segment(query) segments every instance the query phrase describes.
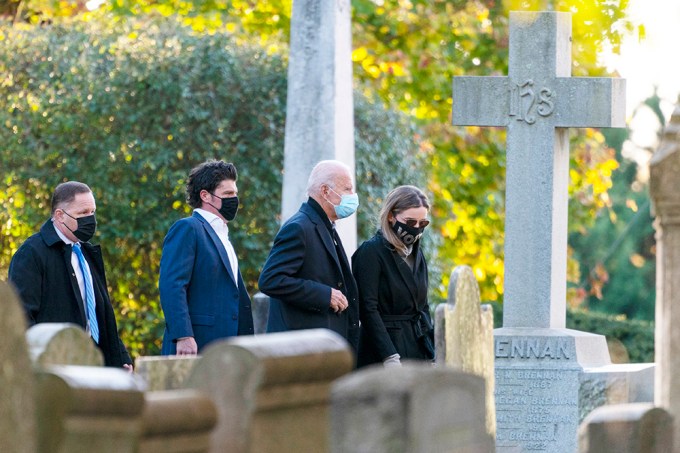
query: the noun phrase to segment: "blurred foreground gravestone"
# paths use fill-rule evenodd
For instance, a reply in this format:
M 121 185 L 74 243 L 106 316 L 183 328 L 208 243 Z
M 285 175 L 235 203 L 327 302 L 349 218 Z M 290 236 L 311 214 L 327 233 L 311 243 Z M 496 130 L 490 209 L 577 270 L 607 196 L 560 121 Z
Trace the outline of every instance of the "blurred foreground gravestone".
M 141 417 L 144 404 L 144 384 L 142 380 L 121 369 L 98 367 L 72 366 L 58 366 L 54 365 L 36 370 L 36 408 L 38 432 L 38 453 L 134 453 L 137 447 L 141 431 Z
M 26 324 L 25 315 L 17 296 L 8 283 L 0 281 L 0 330 L 3 334 L 3 339 L 0 343 L 0 441 L 2 451 L 17 453 L 34 453 L 36 449 L 35 402 L 35 384 L 25 336 Z
M 67 323 L 40 323 L 29 328 L 26 332 L 26 337 L 29 347 L 31 358 L 34 365 L 42 367 L 49 365 L 69 365 L 100 366 L 104 365 L 103 355 L 87 333 L 79 325 Z
M 342 337 L 327 329 L 312 329 L 262 335 L 234 337 L 216 342 L 207 347 L 184 383 L 185 387 L 203 391 L 217 407 L 218 421 L 211 440 L 211 452 L 322 452 L 328 449 L 330 392 L 331 381 L 351 371 L 354 363 L 350 346 Z
M 655 408 L 652 404 L 636 403 L 632 404 L 613 405 L 600 407 L 591 412 L 581 425 L 579 431 L 579 453 L 673 453 L 673 423 L 672 416 L 665 410 L 661 408 Z
M 485 383 L 482 377 L 448 368 L 433 367 L 428 364 L 406 362 L 400 367 L 386 369 L 381 365 L 365 368 L 337 380 L 333 385 L 332 395 L 330 451 L 334 453 L 448 452 L 453 453 L 494 453 L 494 439 L 486 432 Z

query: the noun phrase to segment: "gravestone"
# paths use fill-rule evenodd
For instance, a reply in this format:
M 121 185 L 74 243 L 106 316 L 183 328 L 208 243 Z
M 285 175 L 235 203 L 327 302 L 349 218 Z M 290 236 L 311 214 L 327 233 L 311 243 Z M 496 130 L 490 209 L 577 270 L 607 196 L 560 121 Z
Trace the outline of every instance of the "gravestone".
M 478 284 L 471 268 L 467 266 L 457 266 L 452 272 L 450 277 L 447 303 L 438 305 L 435 314 L 436 363 L 458 368 L 463 371 L 484 377 L 486 385 L 486 414 L 487 432 L 495 437 L 496 427 L 494 388 L 493 312 L 489 305 L 481 305 Z
M 503 328 L 494 331 L 495 366 L 496 370 L 497 451 L 526 451 L 575 452 L 579 417 L 579 380 L 584 368 L 608 365 L 610 361 L 604 336 L 565 329 L 566 311 L 567 216 L 569 158 L 568 127 L 625 127 L 625 81 L 620 79 L 571 77 L 571 14 L 558 12 L 510 12 L 509 69 L 507 77 L 453 77 L 453 124 L 460 125 L 507 127 L 505 262 Z
M 638 403 L 606 406 L 598 408 L 588 415 L 581 425 L 579 431 L 579 453 L 673 453 L 673 417 L 664 409 L 655 407 L 651 404 Z
M 310 172 L 318 161 L 330 159 L 338 160 L 348 165 L 354 174 L 354 131 L 352 78 L 350 0 L 297 0 L 293 2 L 290 30 L 290 42 L 285 135 L 282 207 L 282 223 L 295 213 L 306 198 L 306 185 Z M 349 257 L 356 248 L 356 216 L 352 216 L 338 223 L 337 228 Z
M 36 371 L 36 408 L 38 432 L 38 453 L 45 453 L 133 453 L 137 447 L 142 429 L 141 417 L 144 404 L 144 384 L 142 380 L 121 369 L 97 367 L 51 365 Z
M 201 356 L 194 356 L 174 355 L 172 356 L 150 356 L 138 357 L 135 362 L 135 373 L 139 375 L 147 384 L 149 390 L 154 391 L 180 389 L 184 388 L 184 384 L 190 374 Z
M 270 297 L 261 292 L 257 292 L 253 297 L 252 304 L 252 309 L 254 328 L 254 334 L 263 334 L 267 332 L 267 327 L 270 303 Z
M 29 347 L 31 359 L 34 365 L 43 367 L 49 365 L 69 365 L 100 366 L 104 365 L 103 355 L 87 333 L 79 325 L 67 323 L 41 323 L 33 326 L 26 331 L 26 337 Z
M 332 394 L 330 451 L 337 453 L 444 452 L 474 453 L 492 453 L 494 449 L 493 439 L 485 430 L 485 383 L 482 377 L 456 370 L 405 361 L 402 367 L 387 369 L 380 365 L 366 368 L 339 379 L 333 385 Z
M 660 144 L 650 162 L 650 192 L 655 219 L 656 239 L 656 292 L 655 357 L 658 368 L 656 376 L 656 404 L 667 409 L 674 418 L 674 439 L 680 444 L 680 381 L 678 377 L 680 372 L 680 303 L 680 228 L 680 143 L 680 97 L 668 124 L 664 130 Z
M 211 452 L 258 452 L 306 451 L 321 452 L 326 451 L 328 436 L 328 414 L 330 402 L 330 385 L 333 380 L 351 371 L 354 362 L 350 347 L 342 337 L 327 329 L 312 329 L 262 335 L 234 337 L 216 342 L 207 347 L 186 381 L 184 386 L 205 392 L 216 405 L 218 413 L 218 422 L 211 439 Z
M 0 281 L 0 330 L 3 334 L 3 339 L 0 343 L 0 443 L 2 451 L 18 453 L 34 453 L 36 449 L 36 438 L 34 389 L 35 385 L 25 337 L 26 322 L 24 312 L 17 296 L 8 283 Z
M 217 421 L 217 413 L 216 408 L 207 395 L 196 390 L 185 389 L 169 391 L 153 391 L 145 393 L 145 402 L 142 417 L 142 427 L 141 438 L 136 453 L 199 453 L 208 452 L 210 447 L 210 435 Z

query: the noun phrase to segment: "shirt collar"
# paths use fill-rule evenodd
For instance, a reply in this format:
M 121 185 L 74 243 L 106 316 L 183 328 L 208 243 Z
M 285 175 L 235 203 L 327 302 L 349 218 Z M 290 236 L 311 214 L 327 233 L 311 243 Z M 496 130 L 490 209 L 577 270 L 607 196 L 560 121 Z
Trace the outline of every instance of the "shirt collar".
M 228 234 L 228 226 L 226 222 L 218 216 L 206 210 L 199 208 L 193 210 L 204 218 L 211 226 L 219 228 L 223 228 Z
M 52 219 L 54 229 L 61 240 L 68 245 L 73 245 L 74 243 L 75 242 L 71 240 L 66 237 L 54 223 L 54 219 Z

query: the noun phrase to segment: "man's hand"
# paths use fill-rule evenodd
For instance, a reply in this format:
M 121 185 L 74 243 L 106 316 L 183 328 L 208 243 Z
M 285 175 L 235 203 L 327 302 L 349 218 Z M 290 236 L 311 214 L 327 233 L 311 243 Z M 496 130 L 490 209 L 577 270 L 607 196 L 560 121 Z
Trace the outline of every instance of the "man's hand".
M 193 337 L 180 338 L 182 339 L 177 340 L 176 345 L 176 355 L 197 355 L 197 343 Z
M 130 373 L 133 373 L 134 371 L 134 369 L 132 364 L 123 364 L 123 368 Z
M 348 302 L 346 298 L 342 292 L 332 288 L 330 304 L 330 308 L 336 313 L 340 313 L 348 308 Z

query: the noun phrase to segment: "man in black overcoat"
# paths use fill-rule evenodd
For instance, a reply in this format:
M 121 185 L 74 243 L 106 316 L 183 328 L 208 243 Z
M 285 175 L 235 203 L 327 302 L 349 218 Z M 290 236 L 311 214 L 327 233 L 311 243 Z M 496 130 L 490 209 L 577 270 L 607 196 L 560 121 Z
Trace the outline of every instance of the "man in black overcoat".
M 307 188 L 308 199 L 300 208 L 282 227 L 274 239 L 274 243 L 259 280 L 259 290 L 271 297 L 267 332 L 276 332 L 301 329 L 328 328 L 340 334 L 357 350 L 359 327 L 358 290 L 340 239 L 335 230 L 335 222 L 354 213 L 358 205 L 358 197 L 355 192 L 350 168 L 338 161 L 322 161 L 315 166 L 310 175 Z
M 109 298 L 103 260 L 100 246 L 88 243 L 96 228 L 95 212 L 96 208 L 94 196 L 88 186 L 80 182 L 70 181 L 57 186 L 52 196 L 51 218 L 43 224 L 39 232 L 28 238 L 17 251 L 10 262 L 9 281 L 15 286 L 23 303 L 29 326 L 46 322 L 67 322 L 80 325 L 93 339 L 102 352 L 106 366 L 123 367 L 132 371 L 132 361 L 118 334 L 114 312 Z

